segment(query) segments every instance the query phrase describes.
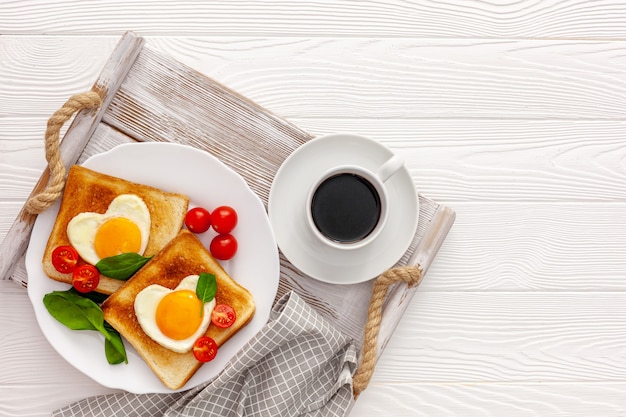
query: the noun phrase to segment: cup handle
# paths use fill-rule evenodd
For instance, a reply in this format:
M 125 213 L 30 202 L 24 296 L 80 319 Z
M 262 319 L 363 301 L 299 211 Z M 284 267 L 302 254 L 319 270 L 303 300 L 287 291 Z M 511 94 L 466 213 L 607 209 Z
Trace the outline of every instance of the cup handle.
M 403 160 L 399 155 L 395 155 L 390 158 L 378 169 L 377 174 L 381 182 L 385 182 L 399 170 L 404 164 Z

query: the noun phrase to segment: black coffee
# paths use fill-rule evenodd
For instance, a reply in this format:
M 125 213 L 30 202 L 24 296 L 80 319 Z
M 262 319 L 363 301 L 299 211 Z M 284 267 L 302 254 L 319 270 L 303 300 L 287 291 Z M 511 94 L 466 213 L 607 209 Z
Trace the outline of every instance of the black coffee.
M 347 173 L 343 173 L 328 178 L 319 185 L 312 198 L 311 207 L 312 218 L 319 231 L 328 238 L 336 242 L 347 243 L 356 242 L 366 237 L 375 229 L 381 214 L 381 206 L 379 194 L 370 182 L 358 175 Z

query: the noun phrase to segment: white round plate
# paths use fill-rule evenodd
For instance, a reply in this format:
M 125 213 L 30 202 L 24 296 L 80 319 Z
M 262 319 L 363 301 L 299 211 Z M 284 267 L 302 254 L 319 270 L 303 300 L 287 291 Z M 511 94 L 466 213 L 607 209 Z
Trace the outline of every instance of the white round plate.
M 215 360 L 203 365 L 181 390 L 189 389 L 216 376 L 226 364 L 266 323 L 277 291 L 279 278 L 279 264 L 278 251 L 263 203 L 249 187 L 243 178 L 207 152 L 183 145 L 168 143 L 134 143 L 122 145 L 88 159 L 83 165 L 90 169 L 168 191 L 187 195 L 190 199 L 190 207 L 201 206 L 210 210 L 220 205 L 230 205 L 238 211 L 238 223 L 233 232 L 239 243 L 237 254 L 231 260 L 220 262 L 225 270 L 238 282 L 253 294 L 257 312 L 249 323 L 221 347 Z M 55 290 L 67 290 L 69 285 L 52 280 L 44 274 L 41 264 L 45 247 L 60 206 L 59 202 L 37 217 L 26 258 L 28 277 L 28 292 L 39 326 L 50 343 L 69 363 L 88 376 L 107 387 L 122 389 L 135 393 L 164 393 L 173 391 L 164 386 L 130 344 L 125 342 L 129 364 L 109 365 L 104 354 L 104 338 L 97 331 L 72 331 L 55 320 L 47 311 L 42 301 L 44 295 Z M 208 231 L 197 236 L 207 247 L 215 232 Z
M 417 225 L 419 212 L 417 193 L 408 171 L 404 166 L 386 182 L 389 201 L 389 214 L 387 223 L 375 241 L 362 248 L 347 250 L 335 249 L 320 242 L 309 228 L 306 221 L 306 207 L 307 193 L 322 173 L 338 165 L 356 165 L 374 171 L 392 156 L 393 152 L 378 142 L 361 136 L 345 133 L 338 133 L 313 139 L 300 147 L 287 158 L 277 172 L 269 194 L 268 213 L 279 248 L 290 262 L 301 271 L 317 280 L 338 284 L 354 284 L 374 278 L 395 264 L 402 256 L 411 244 Z

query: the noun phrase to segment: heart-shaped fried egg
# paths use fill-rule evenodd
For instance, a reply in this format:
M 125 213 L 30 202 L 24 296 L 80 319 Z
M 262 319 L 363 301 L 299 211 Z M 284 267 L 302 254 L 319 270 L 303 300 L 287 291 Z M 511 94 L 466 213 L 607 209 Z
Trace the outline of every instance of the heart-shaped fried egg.
M 110 204 L 105 213 L 84 212 L 77 215 L 68 223 L 67 234 L 71 244 L 77 251 L 83 260 L 94 265 L 103 258 L 131 252 L 143 255 L 147 245 L 150 231 L 150 213 L 144 201 L 135 194 L 124 194 L 116 197 Z
M 137 294 L 134 304 L 135 314 L 142 329 L 150 338 L 164 347 L 173 351 L 181 353 L 189 352 L 198 338 L 205 334 L 209 326 L 213 309 L 216 303 L 215 299 L 203 304 L 196 294 L 196 289 L 199 277 L 198 275 L 190 275 L 183 279 L 174 290 L 155 284 L 149 285 Z

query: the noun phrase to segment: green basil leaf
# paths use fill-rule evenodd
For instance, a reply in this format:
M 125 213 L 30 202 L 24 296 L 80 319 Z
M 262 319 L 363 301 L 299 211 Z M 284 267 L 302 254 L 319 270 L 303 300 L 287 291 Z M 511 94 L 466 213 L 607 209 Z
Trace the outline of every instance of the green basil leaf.
M 214 274 L 204 273 L 200 273 L 196 289 L 196 294 L 202 303 L 203 306 L 205 302 L 209 302 L 214 299 L 217 289 L 216 278 Z M 201 312 L 201 316 L 204 310 L 202 307 Z
M 82 293 L 77 290 L 73 287 L 67 292 L 73 293 L 79 296 L 90 299 L 99 305 L 103 303 L 108 297 L 109 295 L 96 292 L 97 291 L 91 291 L 86 293 Z
M 127 359 L 124 345 L 121 336 L 114 328 L 104 321 L 104 316 L 102 310 L 98 304 L 92 300 L 83 296 L 72 288 L 66 291 L 54 291 L 43 296 L 43 302 L 48 311 L 54 318 L 67 327 L 73 330 L 96 330 L 105 336 L 105 354 L 110 364 L 127 363 Z
M 69 291 L 55 291 L 45 295 L 43 299 L 44 305 L 52 316 L 67 327 L 73 330 L 98 330 L 102 329 L 104 320 L 102 311 L 98 305 L 93 301 L 76 294 Z
M 120 334 L 109 324 L 105 320 L 104 327 L 107 332 L 105 336 L 105 353 L 108 363 L 112 365 L 123 363 L 123 362 L 127 364 L 128 362 L 124 345 Z
M 123 363 L 128 363 L 125 355 L 120 353 L 117 349 L 109 339 L 105 339 L 105 354 L 107 361 L 110 365 L 115 365 Z
M 152 256 L 148 257 L 144 257 L 136 253 L 126 253 L 101 259 L 95 266 L 99 271 L 102 274 L 108 277 L 120 280 L 127 280 L 137 271 L 142 267 L 150 260 Z

